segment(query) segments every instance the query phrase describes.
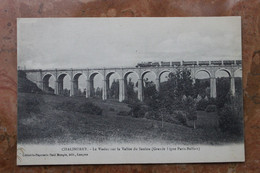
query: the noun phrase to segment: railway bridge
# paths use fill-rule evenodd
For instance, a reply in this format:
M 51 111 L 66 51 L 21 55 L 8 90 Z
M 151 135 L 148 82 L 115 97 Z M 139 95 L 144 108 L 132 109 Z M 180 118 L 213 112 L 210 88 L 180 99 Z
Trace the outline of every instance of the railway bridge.
M 225 61 L 204 61 L 208 63 L 201 63 L 194 61 L 189 61 L 193 63 L 186 63 L 182 61 L 178 63 L 170 63 L 166 65 L 161 64 L 146 66 L 127 67 L 119 68 L 102 68 L 70 69 L 50 69 L 46 70 L 38 69 L 23 70 L 26 74 L 28 79 L 37 84 L 40 89 L 44 91 L 47 91 L 49 87 L 49 80 L 52 75 L 55 80 L 54 94 L 60 95 L 63 89 L 63 80 L 65 76 L 69 76 L 70 80 L 70 96 L 74 96 L 78 88 L 78 80 L 81 75 L 84 75 L 86 80 L 86 98 L 91 97 L 91 92 L 94 88 L 94 78 L 97 74 L 101 74 L 103 78 L 103 86 L 102 99 L 106 100 L 108 97 L 107 91 L 109 87 L 109 79 L 112 74 L 119 74 L 119 101 L 121 102 L 126 99 L 126 88 L 128 74 L 135 73 L 138 78 L 138 99 L 142 102 L 144 98 L 143 91 L 143 85 L 144 75 L 149 72 L 154 73 L 156 77 L 155 84 L 158 91 L 160 90 L 160 82 L 162 74 L 166 72 L 173 73 L 179 69 L 181 70 L 185 68 L 190 70 L 192 78 L 195 82 L 196 74 L 202 71 L 208 73 L 210 80 L 210 97 L 216 98 L 216 73 L 220 71 L 225 71 L 229 75 L 230 79 L 230 89 L 232 94 L 235 95 L 235 73 L 240 70 L 242 70 L 242 66 L 241 61 L 231 61 L 234 63 L 225 63 Z

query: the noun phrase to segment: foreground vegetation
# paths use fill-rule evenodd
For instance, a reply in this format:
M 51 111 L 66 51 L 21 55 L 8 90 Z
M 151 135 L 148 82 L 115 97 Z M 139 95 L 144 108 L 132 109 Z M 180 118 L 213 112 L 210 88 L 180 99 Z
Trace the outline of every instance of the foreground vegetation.
M 207 113 L 203 111 L 198 112 L 198 128 L 196 129 L 176 123 L 164 122 L 163 129 L 160 121 L 144 118 L 135 118 L 131 116 L 121 116 L 117 115 L 119 112 L 132 110 L 126 104 L 116 102 L 112 100 L 103 101 L 96 99 L 86 99 L 82 97 L 69 97 L 48 95 L 24 93 L 18 93 L 18 107 L 19 111 L 18 118 L 18 139 L 19 143 L 61 143 L 85 143 L 122 142 L 134 142 L 134 141 L 171 143 L 194 144 L 222 144 L 228 142 L 235 142 L 240 140 L 218 130 L 216 123 L 217 117 L 216 113 Z M 85 113 L 64 107 L 64 103 L 70 103 L 73 102 L 77 105 L 81 105 L 88 104 L 89 101 L 96 106 L 93 107 L 102 107 L 102 115 Z
M 207 84 L 205 81 L 201 83 L 197 81 L 193 84 L 189 71 L 183 70 L 169 76 L 169 80 L 161 84 L 161 88 L 159 92 L 156 91 L 155 86 L 152 81 L 145 81 L 144 92 L 145 98 L 144 102 L 139 102 L 134 88 L 134 84 L 129 81 L 127 88 L 127 99 L 124 104 L 112 99 L 104 101 L 95 98 L 87 99 L 84 97 L 71 97 L 51 95 L 41 92 L 36 85 L 29 81 L 25 75 L 20 75 L 18 82 L 18 143 L 79 143 L 128 142 L 156 142 L 171 143 L 194 144 L 219 144 L 237 142 L 243 142 L 243 128 L 242 101 L 241 92 L 237 92 L 236 97 L 230 96 L 228 79 L 222 79 L 218 80 L 219 84 L 217 88 L 218 95 L 216 99 L 208 99 Z M 111 89 L 110 93 L 117 93 Z M 113 99 L 118 96 L 112 94 Z

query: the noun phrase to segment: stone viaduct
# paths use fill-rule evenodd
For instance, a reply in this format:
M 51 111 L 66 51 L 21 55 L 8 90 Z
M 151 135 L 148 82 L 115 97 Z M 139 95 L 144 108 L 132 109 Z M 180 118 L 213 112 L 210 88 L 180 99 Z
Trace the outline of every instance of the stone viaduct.
M 185 68 L 191 71 L 191 75 L 194 81 L 195 80 L 196 74 L 202 71 L 208 73 L 210 80 L 210 97 L 216 98 L 216 73 L 220 71 L 225 71 L 229 76 L 231 81 L 230 84 L 231 93 L 235 96 L 235 73 L 240 70 L 242 70 L 242 66 L 241 63 L 237 64 L 238 63 L 230 64 L 224 64 L 222 60 L 220 64 L 216 65 L 211 63 L 213 61 L 207 61 L 210 63 L 207 65 L 198 65 L 198 63 L 191 65 L 185 65 L 181 63 L 177 66 L 171 64 L 168 66 L 129 67 L 119 68 L 109 68 L 69 69 L 54 69 L 44 70 L 38 69 L 24 70 L 27 76 L 27 78 L 37 84 L 38 87 L 44 91 L 46 91 L 49 86 L 49 80 L 52 75 L 55 79 L 55 84 L 54 93 L 57 95 L 61 94 L 63 87 L 63 80 L 66 75 L 70 76 L 71 81 L 70 90 L 70 96 L 73 96 L 78 89 L 78 80 L 80 75 L 84 75 L 86 80 L 86 96 L 87 98 L 91 96 L 91 91 L 94 87 L 94 78 L 96 74 L 101 74 L 103 78 L 103 92 L 102 99 L 105 100 L 107 99 L 107 91 L 109 87 L 109 79 L 112 74 L 117 73 L 119 76 L 119 101 L 121 102 L 126 99 L 126 90 L 127 76 L 132 73 L 135 73 L 138 78 L 138 99 L 143 102 L 143 78 L 146 73 L 151 72 L 155 74 L 156 78 L 155 86 L 156 85 L 156 90 L 160 90 L 160 83 L 161 75 L 166 72 L 174 73 L 176 70 Z

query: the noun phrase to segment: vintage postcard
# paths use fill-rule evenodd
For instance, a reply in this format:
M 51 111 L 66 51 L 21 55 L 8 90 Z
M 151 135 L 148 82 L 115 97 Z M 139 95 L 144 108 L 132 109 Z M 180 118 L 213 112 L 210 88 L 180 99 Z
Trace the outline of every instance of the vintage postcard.
M 183 17 L 175 18 L 171 17 L 163 18 L 156 18 L 17 18 L 18 82 L 18 118 L 17 165 L 97 164 L 139 164 L 162 163 L 239 162 L 245 161 L 244 150 L 243 106 L 241 29 L 241 17 Z

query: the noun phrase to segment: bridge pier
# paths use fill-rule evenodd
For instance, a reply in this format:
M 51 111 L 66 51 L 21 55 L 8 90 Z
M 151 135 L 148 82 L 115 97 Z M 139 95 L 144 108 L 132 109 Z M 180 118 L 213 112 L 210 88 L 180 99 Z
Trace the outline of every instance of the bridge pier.
M 54 93 L 55 95 L 59 95 L 59 81 L 57 80 L 56 79 L 55 84 Z
M 125 100 L 125 80 L 123 79 L 119 79 L 119 102 L 123 102 L 121 101 Z
M 156 89 L 159 93 L 160 87 L 160 78 L 156 78 L 155 82 L 156 88 Z
M 58 80 L 58 95 L 61 95 L 63 90 L 63 81 L 62 80 Z
M 70 96 L 74 96 L 75 94 L 75 90 L 74 89 L 75 85 L 74 87 L 75 83 L 74 85 L 74 80 L 71 80 L 70 83 L 71 84 L 70 89 Z
M 107 80 L 103 80 L 103 88 L 102 99 L 105 100 L 107 99 Z
M 235 96 L 235 78 L 233 77 L 231 77 L 231 81 L 230 85 L 232 85 L 230 87 L 231 91 L 231 95 L 234 96 Z
M 91 89 L 90 86 L 91 88 L 91 83 L 89 79 L 87 79 L 86 82 L 86 98 L 89 98 L 91 95 L 91 91 L 90 93 Z
M 141 101 L 143 101 L 143 79 L 138 79 L 138 99 Z
M 49 81 L 42 81 L 42 89 L 45 93 L 46 92 L 48 91 Z
M 212 98 L 216 98 L 216 78 L 215 77 L 211 77 L 210 80 L 210 97 Z

